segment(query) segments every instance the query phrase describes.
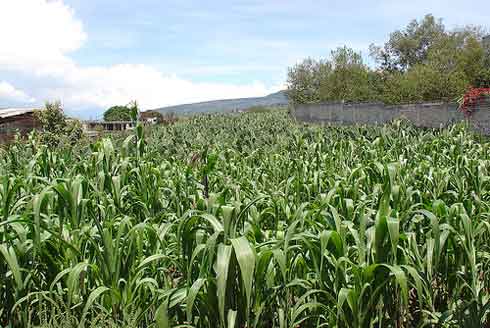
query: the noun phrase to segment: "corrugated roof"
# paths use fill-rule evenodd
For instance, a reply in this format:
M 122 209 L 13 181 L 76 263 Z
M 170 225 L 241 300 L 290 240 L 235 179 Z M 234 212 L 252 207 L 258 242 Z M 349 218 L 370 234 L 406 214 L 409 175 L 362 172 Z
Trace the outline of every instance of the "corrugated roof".
M 5 118 L 9 117 L 16 116 L 32 112 L 33 112 L 39 109 L 35 108 L 5 108 L 1 109 L 0 107 L 0 118 Z

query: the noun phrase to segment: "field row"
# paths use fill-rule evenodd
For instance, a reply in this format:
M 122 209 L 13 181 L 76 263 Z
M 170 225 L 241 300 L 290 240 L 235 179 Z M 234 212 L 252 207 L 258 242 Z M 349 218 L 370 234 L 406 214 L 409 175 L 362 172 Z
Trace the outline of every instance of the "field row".
M 50 149 L 33 137 L 0 152 L 0 320 L 0 326 L 21 327 L 209 327 L 488 327 L 490 254 L 489 143 L 458 126 L 445 130 L 418 130 L 401 121 L 382 127 L 311 127 L 298 125 L 284 112 L 201 116 L 145 131 L 140 126 L 125 140 L 106 138 L 93 143 Z

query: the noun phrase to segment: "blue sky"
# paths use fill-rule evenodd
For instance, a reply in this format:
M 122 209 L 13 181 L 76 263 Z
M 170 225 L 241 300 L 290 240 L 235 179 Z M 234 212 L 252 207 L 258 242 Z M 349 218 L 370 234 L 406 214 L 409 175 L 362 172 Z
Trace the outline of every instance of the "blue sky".
M 191 0 L 169 1 L 145 0 L 132 1 L 122 0 L 0 0 L 0 106 L 37 106 L 48 100 L 60 99 L 70 114 L 81 117 L 95 117 L 112 104 L 124 104 L 135 98 L 143 109 L 204 100 L 265 95 L 283 88 L 286 80 L 287 68 L 306 57 L 326 57 L 332 49 L 344 44 L 362 52 L 366 60 L 370 43 L 383 43 L 391 31 L 401 28 L 414 18 L 422 18 L 427 12 L 442 18 L 449 28 L 470 24 L 490 26 L 490 15 L 481 9 L 489 6 L 484 0 L 462 1 L 447 0 L 379 1 L 254 1 L 201 1 Z

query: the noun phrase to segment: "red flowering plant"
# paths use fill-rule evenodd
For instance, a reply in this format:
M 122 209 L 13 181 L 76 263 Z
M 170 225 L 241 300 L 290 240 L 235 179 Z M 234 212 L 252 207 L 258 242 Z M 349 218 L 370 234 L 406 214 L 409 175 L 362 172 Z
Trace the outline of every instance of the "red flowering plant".
M 464 114 L 468 118 L 474 111 L 476 106 L 481 103 L 487 98 L 490 97 L 490 88 L 472 88 L 462 96 L 459 101 L 460 109 Z

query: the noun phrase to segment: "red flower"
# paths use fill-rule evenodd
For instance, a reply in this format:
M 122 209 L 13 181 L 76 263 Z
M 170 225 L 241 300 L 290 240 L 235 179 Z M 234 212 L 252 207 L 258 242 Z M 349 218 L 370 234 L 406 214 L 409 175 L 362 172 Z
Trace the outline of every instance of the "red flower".
M 460 110 L 464 113 L 466 117 L 469 117 L 473 112 L 476 106 L 484 100 L 486 96 L 490 96 L 490 88 L 472 88 L 464 95 L 460 104 Z

